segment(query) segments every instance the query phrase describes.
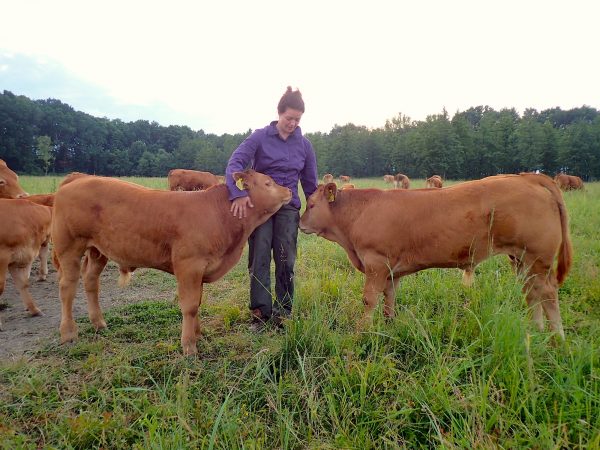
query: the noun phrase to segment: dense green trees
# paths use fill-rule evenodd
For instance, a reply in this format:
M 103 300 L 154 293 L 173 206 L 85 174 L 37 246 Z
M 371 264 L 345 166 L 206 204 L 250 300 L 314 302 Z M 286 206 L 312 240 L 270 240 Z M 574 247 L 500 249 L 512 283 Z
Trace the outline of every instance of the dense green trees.
M 401 172 L 411 177 L 425 177 L 435 173 L 451 179 L 471 179 L 501 173 L 540 170 L 551 175 L 562 169 L 588 180 L 600 178 L 600 114 L 598 110 L 585 106 L 566 111 L 556 108 L 539 112 L 533 109 L 526 110 L 522 117 L 513 109 L 495 110 L 487 106 L 476 106 L 450 117 L 446 111 L 428 116 L 424 121 L 414 121 L 402 114 L 388 120 L 381 128 L 371 129 L 355 124 L 335 125 L 329 133 L 311 133 L 307 135 L 315 147 L 320 173 L 346 174 L 355 177 L 373 177 Z M 143 120 L 128 123 L 90 116 L 54 99 L 36 101 L 4 91 L 0 96 L 0 156 L 15 170 L 22 173 L 63 173 L 74 171 L 107 175 L 165 176 L 170 169 L 180 167 L 222 174 L 231 153 L 250 132 L 217 136 L 183 126 L 165 126 Z

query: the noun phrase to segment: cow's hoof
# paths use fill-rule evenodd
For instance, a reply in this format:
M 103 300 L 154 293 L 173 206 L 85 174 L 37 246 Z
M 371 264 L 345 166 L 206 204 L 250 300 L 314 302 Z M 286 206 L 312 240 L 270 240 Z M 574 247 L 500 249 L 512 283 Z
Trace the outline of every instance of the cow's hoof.
M 38 308 L 37 307 L 29 311 L 30 315 L 33 317 L 39 316 L 43 316 L 44 315 L 42 311 Z
M 192 344 L 184 346 L 183 348 L 183 352 L 184 356 L 188 357 L 192 357 L 197 355 L 198 352 L 197 349 L 195 342 L 192 346 Z
M 40 275 L 37 280 L 39 282 L 46 281 L 47 277 L 46 275 Z
M 94 327 L 97 332 L 99 331 L 107 328 L 107 324 L 104 319 L 96 321 L 93 324 Z
M 62 345 L 63 344 L 76 341 L 78 337 L 78 331 L 76 326 L 72 327 L 61 327 L 60 333 L 61 337 L 60 341 Z

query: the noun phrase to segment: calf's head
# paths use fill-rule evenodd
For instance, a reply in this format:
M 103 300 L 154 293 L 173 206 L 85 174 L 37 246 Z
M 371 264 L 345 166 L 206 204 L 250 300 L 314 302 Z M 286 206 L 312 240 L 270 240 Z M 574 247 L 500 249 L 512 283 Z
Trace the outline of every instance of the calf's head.
M 292 198 L 292 193 L 289 189 L 279 185 L 269 176 L 263 174 L 252 170 L 245 170 L 247 171 L 234 173 L 233 177 L 239 187 L 247 191 L 256 211 L 260 214 L 266 214 L 271 215 L 278 211 L 282 206 L 289 203 Z
M 10 169 L 3 160 L 0 159 L 0 198 L 17 198 L 26 197 L 28 194 L 23 190 L 19 184 L 17 174 Z
M 334 202 L 338 193 L 337 186 L 334 182 L 323 185 L 319 185 L 318 189 L 308 198 L 305 211 L 302 215 L 300 219 L 299 227 L 301 231 L 307 234 L 315 233 L 320 236 L 325 233 L 327 229 L 333 225 L 333 217 L 330 204 Z

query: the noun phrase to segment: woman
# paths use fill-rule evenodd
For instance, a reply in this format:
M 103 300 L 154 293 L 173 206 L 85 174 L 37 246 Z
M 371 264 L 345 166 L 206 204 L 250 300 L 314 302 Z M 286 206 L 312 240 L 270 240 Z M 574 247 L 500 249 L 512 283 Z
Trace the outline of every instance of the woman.
M 284 206 L 265 223 L 257 228 L 249 238 L 250 307 L 252 314 L 251 330 L 260 331 L 267 322 L 280 326 L 282 318 L 290 317 L 294 292 L 294 267 L 296 256 L 300 202 L 298 191 L 298 181 L 300 181 L 306 198 L 317 189 L 317 170 L 315 153 L 309 140 L 303 136 L 299 124 L 305 108 L 301 93 L 288 87 L 278 103 L 278 120 L 261 129 L 254 131 L 231 155 L 226 170 L 226 181 L 230 195 L 232 215 L 241 219 L 247 216 L 247 208 L 254 207 L 245 191 L 238 189 L 232 177 L 233 172 L 244 170 L 249 167 L 272 177 L 276 183 L 289 188 L 293 192 L 290 204 Z M 270 275 L 271 251 L 275 262 L 275 284 L 276 302 L 273 306 Z

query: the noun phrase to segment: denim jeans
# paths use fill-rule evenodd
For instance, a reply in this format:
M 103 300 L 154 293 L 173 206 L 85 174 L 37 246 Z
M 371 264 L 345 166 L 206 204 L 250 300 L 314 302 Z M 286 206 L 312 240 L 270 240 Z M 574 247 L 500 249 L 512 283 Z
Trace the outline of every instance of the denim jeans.
M 294 291 L 294 266 L 296 258 L 299 217 L 299 210 L 289 205 L 284 205 L 279 211 L 252 233 L 249 239 L 248 267 L 250 276 L 250 310 L 260 309 L 261 318 L 268 318 L 272 315 L 287 316 L 291 314 Z M 271 292 L 271 277 L 270 272 L 271 254 L 275 262 L 275 306 Z

